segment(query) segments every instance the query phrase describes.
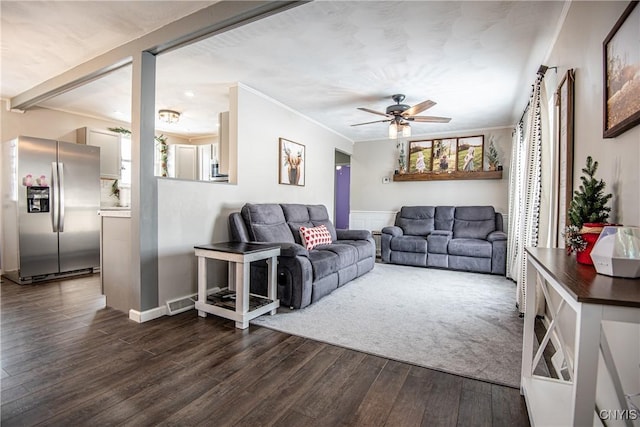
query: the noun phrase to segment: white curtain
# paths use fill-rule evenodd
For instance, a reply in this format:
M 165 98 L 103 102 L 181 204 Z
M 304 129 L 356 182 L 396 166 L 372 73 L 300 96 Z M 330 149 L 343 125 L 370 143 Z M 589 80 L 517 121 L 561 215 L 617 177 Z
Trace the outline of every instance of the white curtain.
M 529 106 L 515 130 L 513 140 L 510 172 L 508 244 L 507 249 L 507 276 L 517 282 L 517 304 L 521 313 L 525 312 L 526 247 L 535 247 L 538 243 L 538 235 L 540 212 L 541 174 L 541 154 L 542 108 L 541 104 L 543 75 L 538 75 L 529 102 Z

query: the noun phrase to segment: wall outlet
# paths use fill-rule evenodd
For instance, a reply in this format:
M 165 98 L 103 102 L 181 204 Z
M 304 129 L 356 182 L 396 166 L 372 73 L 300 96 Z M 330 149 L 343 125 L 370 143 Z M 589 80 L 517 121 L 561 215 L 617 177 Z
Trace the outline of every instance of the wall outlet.
M 388 177 L 383 177 L 382 179 L 382 183 L 385 184 L 389 184 L 390 182 L 390 178 Z

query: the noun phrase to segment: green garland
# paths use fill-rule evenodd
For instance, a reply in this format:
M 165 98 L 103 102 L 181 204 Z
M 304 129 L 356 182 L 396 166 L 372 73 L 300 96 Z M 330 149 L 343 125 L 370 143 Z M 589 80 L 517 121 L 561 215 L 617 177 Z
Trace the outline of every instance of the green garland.
M 159 147 L 161 166 L 161 177 L 168 177 L 168 150 L 167 137 L 162 134 L 159 136 L 155 136 L 154 138 Z M 125 128 L 121 127 L 116 127 L 112 128 L 108 128 L 110 131 L 130 136 L 132 133 L 131 131 Z

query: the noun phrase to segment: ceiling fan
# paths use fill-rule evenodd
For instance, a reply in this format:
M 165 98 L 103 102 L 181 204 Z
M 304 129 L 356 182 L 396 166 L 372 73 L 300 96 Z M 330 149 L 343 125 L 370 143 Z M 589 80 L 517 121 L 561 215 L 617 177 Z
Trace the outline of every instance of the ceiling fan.
M 390 133 L 393 126 L 397 130 L 403 128 L 410 129 L 409 122 L 447 123 L 452 119 L 447 117 L 427 116 L 417 116 L 417 114 L 430 108 L 437 104 L 433 101 L 427 100 L 412 106 L 401 103 L 406 97 L 402 94 L 395 94 L 391 97 L 396 104 L 388 106 L 385 113 L 362 107 L 357 109 L 386 117 L 386 119 L 354 124 L 350 126 L 357 126 L 382 122 L 390 122 Z

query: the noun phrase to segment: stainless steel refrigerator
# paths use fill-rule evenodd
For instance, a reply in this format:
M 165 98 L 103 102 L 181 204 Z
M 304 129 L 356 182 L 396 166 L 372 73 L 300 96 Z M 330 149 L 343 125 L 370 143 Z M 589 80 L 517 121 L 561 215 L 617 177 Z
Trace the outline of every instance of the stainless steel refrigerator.
M 3 201 L 3 237 L 2 268 L 6 277 L 21 284 L 98 271 L 100 263 L 100 222 L 97 214 L 100 207 L 100 151 L 98 147 L 23 136 L 3 144 Z

